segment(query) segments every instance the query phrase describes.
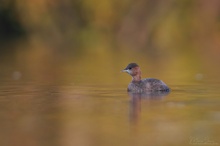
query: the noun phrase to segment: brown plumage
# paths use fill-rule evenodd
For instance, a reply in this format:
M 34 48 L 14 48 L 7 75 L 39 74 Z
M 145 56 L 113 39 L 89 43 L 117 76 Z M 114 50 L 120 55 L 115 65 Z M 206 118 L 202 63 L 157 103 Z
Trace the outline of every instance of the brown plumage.
M 126 72 L 132 76 L 132 80 L 130 84 L 128 86 L 128 91 L 131 92 L 136 92 L 140 93 L 144 92 L 161 91 L 170 91 L 170 89 L 163 81 L 156 79 L 152 78 L 148 78 L 144 79 L 141 80 L 141 71 L 139 66 L 135 63 L 131 63 L 122 71 L 125 72 Z

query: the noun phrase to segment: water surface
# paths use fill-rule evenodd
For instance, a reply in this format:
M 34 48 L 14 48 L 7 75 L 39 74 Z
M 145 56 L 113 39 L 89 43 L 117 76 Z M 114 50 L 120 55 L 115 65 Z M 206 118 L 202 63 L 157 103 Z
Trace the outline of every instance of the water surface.
M 123 145 L 127 146 L 166 145 L 220 145 L 219 137 L 220 133 L 220 98 L 219 83 L 209 82 L 199 82 L 180 85 L 170 85 L 172 90 L 168 95 L 154 96 L 150 96 L 128 95 L 126 91 L 126 85 L 77 84 L 67 83 L 52 84 L 47 82 L 21 81 L 8 80 L 2 80 L 0 87 L 0 145 L 43 146 L 102 146 Z

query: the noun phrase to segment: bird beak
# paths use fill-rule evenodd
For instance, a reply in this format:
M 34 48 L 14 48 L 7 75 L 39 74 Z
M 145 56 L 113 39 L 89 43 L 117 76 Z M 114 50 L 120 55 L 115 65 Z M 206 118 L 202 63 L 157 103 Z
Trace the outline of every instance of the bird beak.
M 126 69 L 122 70 L 120 71 L 122 72 L 128 72 L 128 70 L 124 70 Z

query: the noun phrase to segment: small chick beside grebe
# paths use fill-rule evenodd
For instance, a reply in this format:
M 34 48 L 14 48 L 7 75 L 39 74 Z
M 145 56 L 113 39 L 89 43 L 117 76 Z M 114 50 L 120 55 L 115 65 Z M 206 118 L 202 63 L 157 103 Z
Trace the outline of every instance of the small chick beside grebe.
M 163 81 L 156 79 L 152 78 L 148 78 L 144 79 L 141 80 L 141 71 L 139 66 L 135 63 L 131 63 L 121 72 L 126 72 L 132 76 L 132 80 L 130 84 L 128 86 L 128 92 L 136 92 L 141 93 L 145 92 L 160 91 L 164 91 L 169 92 L 170 90 L 170 89 Z

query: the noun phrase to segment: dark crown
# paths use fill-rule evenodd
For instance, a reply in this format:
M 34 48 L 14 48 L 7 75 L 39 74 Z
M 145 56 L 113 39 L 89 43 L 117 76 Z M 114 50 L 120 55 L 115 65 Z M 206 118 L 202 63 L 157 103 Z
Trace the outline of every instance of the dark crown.
M 131 69 L 138 66 L 139 65 L 135 63 L 132 63 L 128 64 L 128 66 L 123 70 Z

